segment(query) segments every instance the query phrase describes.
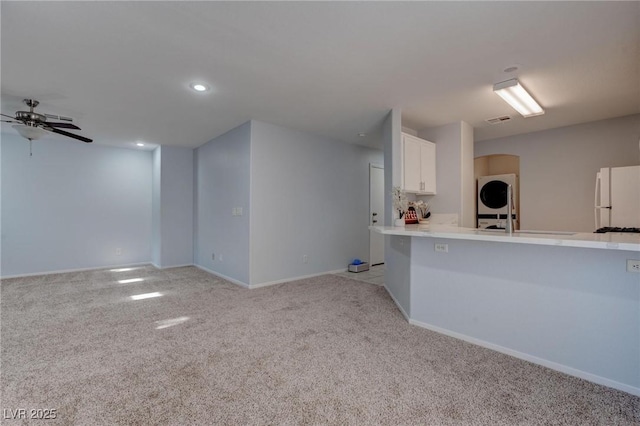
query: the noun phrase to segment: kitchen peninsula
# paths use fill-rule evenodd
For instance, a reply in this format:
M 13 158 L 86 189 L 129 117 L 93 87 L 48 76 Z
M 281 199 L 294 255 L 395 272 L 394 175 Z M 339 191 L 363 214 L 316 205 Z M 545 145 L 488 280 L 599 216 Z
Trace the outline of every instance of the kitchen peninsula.
M 492 349 L 588 380 L 640 396 L 640 274 L 627 271 L 627 259 L 640 259 L 640 234 L 610 233 L 606 234 L 517 232 L 511 235 L 501 232 L 454 227 L 413 225 L 404 227 L 370 227 L 375 231 L 387 236 L 385 287 L 409 322 L 419 326 Z

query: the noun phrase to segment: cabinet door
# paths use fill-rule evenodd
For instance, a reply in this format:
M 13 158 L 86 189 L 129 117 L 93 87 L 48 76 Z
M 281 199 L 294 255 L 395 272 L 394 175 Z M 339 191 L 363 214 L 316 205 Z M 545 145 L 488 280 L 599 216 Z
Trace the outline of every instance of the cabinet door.
M 421 145 L 420 155 L 421 163 L 421 177 L 423 184 L 422 192 L 433 194 L 436 194 L 436 144 L 429 142 L 423 142 Z
M 403 136 L 403 190 L 410 192 L 422 192 L 421 185 L 422 181 L 421 176 L 421 142 L 415 138 Z

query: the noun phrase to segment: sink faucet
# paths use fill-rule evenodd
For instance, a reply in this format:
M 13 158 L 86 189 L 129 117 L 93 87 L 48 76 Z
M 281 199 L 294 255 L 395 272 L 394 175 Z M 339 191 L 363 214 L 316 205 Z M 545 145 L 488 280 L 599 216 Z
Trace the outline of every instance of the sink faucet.
M 507 215 L 505 227 L 505 233 L 512 234 L 514 230 L 514 224 L 512 212 L 513 212 L 513 189 L 512 185 L 508 185 L 507 190 Z

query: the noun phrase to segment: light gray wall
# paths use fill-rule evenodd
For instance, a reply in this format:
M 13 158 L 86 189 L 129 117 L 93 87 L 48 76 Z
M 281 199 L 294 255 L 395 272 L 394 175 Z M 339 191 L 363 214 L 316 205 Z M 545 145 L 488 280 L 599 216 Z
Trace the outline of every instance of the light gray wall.
M 382 130 L 382 140 L 384 156 L 385 196 L 385 226 L 392 226 L 397 213 L 393 207 L 391 192 L 394 186 L 401 186 L 402 139 L 401 110 L 396 108 L 391 110 L 388 114 L 383 123 Z
M 152 220 L 151 224 L 152 228 L 151 242 L 152 248 L 152 262 L 156 267 L 160 267 L 162 262 L 161 255 L 162 251 L 161 242 L 162 244 L 161 232 L 162 234 L 161 221 L 161 147 L 157 147 L 153 152 L 152 157 L 153 164 L 152 165 Z
M 161 196 L 160 200 L 161 208 L 160 216 L 161 228 L 161 267 L 167 267 L 189 265 L 193 264 L 193 197 L 194 178 L 193 167 L 194 159 L 193 150 L 189 148 L 162 146 L 161 151 Z
M 461 209 L 460 226 L 467 227 L 476 227 L 475 207 L 476 187 L 474 172 L 474 131 L 472 126 L 465 122 L 461 122 L 461 180 Z
M 456 240 L 446 239 L 438 241 L 430 238 L 412 238 L 411 291 L 411 314 L 412 320 L 531 357 L 557 364 L 553 368 L 563 366 L 640 389 L 640 290 L 637 275 L 626 272 L 626 258 L 637 258 L 637 253 L 624 251 Z M 434 252 L 435 242 L 448 244 L 448 253 Z
M 520 156 L 520 198 L 521 228 L 543 230 L 594 231 L 594 189 L 596 172 L 603 167 L 627 166 L 640 164 L 639 140 L 640 136 L 640 114 L 611 119 L 475 143 L 475 157 L 493 154 L 508 154 Z
M 29 142 L 15 135 L 2 134 L 1 143 L 2 250 L 1 275 L 7 276 L 150 262 L 151 255 L 152 152 L 109 147 L 59 139 L 52 137 L 33 142 L 33 157 L 29 157 Z M 122 249 L 122 255 L 116 255 L 116 248 Z
M 369 163 L 382 163 L 382 152 L 261 122 L 251 121 L 251 284 L 255 285 L 345 268 L 354 257 L 366 258 L 369 252 Z M 303 263 L 302 255 L 308 255 L 308 263 Z
M 402 310 L 406 316 L 410 316 L 410 263 L 411 247 L 409 238 L 385 236 L 385 287 L 389 293 Z M 393 226 L 393 210 L 391 193 L 392 187 L 400 185 L 401 137 L 402 128 L 401 123 L 401 109 L 392 109 L 385 119 L 382 126 L 385 171 L 385 226 Z
M 214 139 L 196 150 L 196 203 L 195 264 L 242 283 L 249 285 L 249 253 L 250 231 L 249 224 L 250 212 L 250 177 L 251 123 L 248 122 Z M 232 216 L 233 207 L 243 207 L 243 216 Z M 264 222 L 263 226 L 273 227 L 275 224 Z M 212 261 L 212 253 L 216 254 L 216 259 Z
M 432 213 L 447 214 L 457 214 L 459 226 L 475 227 L 474 208 L 475 187 L 473 172 L 473 128 L 463 121 L 436 127 L 423 129 L 417 132 L 419 137 L 436 143 L 436 170 L 437 194 L 429 199 Z

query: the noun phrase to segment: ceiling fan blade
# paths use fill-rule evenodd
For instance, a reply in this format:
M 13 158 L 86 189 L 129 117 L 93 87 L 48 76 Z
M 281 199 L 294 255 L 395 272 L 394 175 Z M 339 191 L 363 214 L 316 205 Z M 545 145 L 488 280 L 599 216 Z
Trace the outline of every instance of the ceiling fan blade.
M 74 120 L 73 119 L 69 117 L 61 116 L 52 114 L 44 113 L 42 114 L 46 116 L 45 117 L 58 120 L 66 121 L 70 122 Z
M 5 114 L 0 113 L 1 116 L 7 117 L 15 120 L 15 117 L 14 116 L 10 116 Z
M 54 133 L 73 138 L 87 143 L 91 143 L 93 140 L 82 136 L 73 134 L 56 128 L 50 127 L 49 127 L 45 129 L 48 130 Z
M 1 122 L 12 123 L 19 123 L 18 121 L 2 120 L 0 120 Z
M 46 126 L 52 127 L 55 128 L 63 128 L 70 129 L 81 130 L 79 127 L 71 123 L 57 122 L 47 122 L 49 121 L 45 122 Z

